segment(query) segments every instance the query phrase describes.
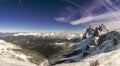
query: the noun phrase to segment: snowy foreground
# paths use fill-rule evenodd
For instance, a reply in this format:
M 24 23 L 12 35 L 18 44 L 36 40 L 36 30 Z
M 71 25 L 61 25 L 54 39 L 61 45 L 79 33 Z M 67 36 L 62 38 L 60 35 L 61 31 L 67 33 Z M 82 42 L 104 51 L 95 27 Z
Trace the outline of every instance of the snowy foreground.
M 22 49 L 22 48 L 13 44 L 5 42 L 4 40 L 0 40 L 0 66 L 38 66 L 28 61 L 28 58 L 29 56 L 23 53 L 14 51 L 12 50 L 18 50 Z
M 86 58 L 80 61 L 80 62 L 71 63 L 65 64 L 60 64 L 55 66 L 90 66 L 90 63 L 94 62 L 93 63 L 96 61 L 98 61 L 99 64 L 96 66 L 120 66 L 120 57 L 119 59 L 120 55 L 120 49 L 116 49 L 118 50 L 110 51 L 112 52 L 98 54 L 94 56 L 92 56 L 88 58 Z

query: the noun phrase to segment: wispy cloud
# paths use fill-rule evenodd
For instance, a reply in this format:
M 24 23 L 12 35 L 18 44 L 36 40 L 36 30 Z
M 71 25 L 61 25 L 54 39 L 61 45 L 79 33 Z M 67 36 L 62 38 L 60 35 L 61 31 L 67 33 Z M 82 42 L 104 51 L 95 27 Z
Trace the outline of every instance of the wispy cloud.
M 71 3 L 70 4 L 75 6 L 82 10 L 88 14 L 90 14 L 92 13 L 81 6 L 77 4 L 70 0 L 63 0 L 67 2 L 67 3 Z
M 58 21 L 59 22 L 63 22 L 68 23 L 72 20 L 75 20 L 82 15 L 79 15 L 82 13 L 78 12 L 80 11 L 72 7 L 66 7 L 64 8 L 60 11 L 60 15 L 59 13 L 55 18 L 54 16 L 54 20 Z
M 120 11 L 114 11 L 116 12 L 111 12 L 100 15 L 96 16 L 91 16 L 87 17 L 74 21 L 71 22 L 72 25 L 87 24 L 88 24 L 88 23 L 92 25 L 97 26 L 102 23 L 104 23 L 107 27 L 107 28 L 111 30 L 120 29 Z
M 101 1 L 97 0 L 91 0 L 93 1 L 88 4 L 84 6 L 79 6 L 81 5 L 74 3 L 76 2 L 72 2 L 72 0 L 63 0 L 72 5 L 74 5 L 78 7 L 78 9 L 67 7 L 68 8 L 64 10 L 66 11 L 62 11 L 62 19 L 61 17 L 56 19 L 58 21 L 63 22 L 67 22 L 72 25 L 89 25 L 87 24 L 97 25 L 103 23 L 107 25 L 107 27 L 111 29 L 120 28 L 118 25 L 120 25 L 120 7 L 119 3 L 120 5 L 120 0 L 119 1 L 117 0 L 114 1 L 110 0 L 99 0 Z M 80 14 L 79 15 L 79 16 L 76 15 Z
M 53 19 L 59 22 L 66 22 L 65 18 L 64 17 L 60 17 L 58 18 L 56 17 Z
M 93 21 L 93 17 L 91 16 L 86 16 L 88 17 L 81 18 L 77 20 L 69 22 L 71 23 L 69 24 L 76 25 L 77 25 L 90 22 L 92 19 Z
M 23 5 L 23 4 L 21 0 L 18 0 L 18 2 L 19 2 L 22 7 Z
M 90 2 L 83 3 L 87 5 L 83 5 L 85 6 L 79 4 L 79 2 L 75 2 L 74 0 L 74 2 L 71 0 L 65 0 L 63 1 L 67 3 L 65 4 L 69 4 L 69 6 L 67 6 L 63 9 L 61 10 L 59 15 L 57 16 L 59 17 L 55 17 L 61 19 L 62 16 L 62 20 L 64 18 L 67 22 L 68 20 L 70 24 L 71 21 L 74 21 L 80 19 L 82 16 L 83 19 L 81 20 L 83 21 L 87 19 L 91 19 L 91 15 L 93 15 L 97 13 L 97 15 L 99 11 L 100 12 L 100 10 L 99 9 L 103 7 L 104 6 L 100 3 L 98 3 L 100 2 L 96 0 L 92 0 L 92 2 L 88 3 Z M 88 16 L 87 18 L 83 18 L 84 17 L 85 17 Z M 98 10 L 98 11 L 96 10 L 97 8 Z
M 95 16 L 89 16 L 82 18 L 81 18 L 77 20 L 73 21 L 72 20 L 70 24 L 74 25 L 78 25 L 83 23 L 96 22 L 104 22 L 109 21 L 107 22 L 112 21 L 119 20 L 120 18 L 120 11 L 113 11 L 115 12 L 111 12 L 99 15 Z

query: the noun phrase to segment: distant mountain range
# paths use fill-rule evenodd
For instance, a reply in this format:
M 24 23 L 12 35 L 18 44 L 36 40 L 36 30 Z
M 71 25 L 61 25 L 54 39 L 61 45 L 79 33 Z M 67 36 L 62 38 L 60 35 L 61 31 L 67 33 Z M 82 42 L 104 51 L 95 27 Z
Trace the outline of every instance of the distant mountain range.
M 60 32 L 62 33 L 50 32 L 43 33 L 39 32 L 15 32 L 11 33 L 7 32 L 1 32 L 0 35 L 0 37 L 13 36 L 30 36 L 43 37 L 57 38 L 69 39 L 67 40 L 74 38 L 81 38 L 82 36 L 82 34 L 80 33 L 75 33 L 63 32 L 64 33 Z

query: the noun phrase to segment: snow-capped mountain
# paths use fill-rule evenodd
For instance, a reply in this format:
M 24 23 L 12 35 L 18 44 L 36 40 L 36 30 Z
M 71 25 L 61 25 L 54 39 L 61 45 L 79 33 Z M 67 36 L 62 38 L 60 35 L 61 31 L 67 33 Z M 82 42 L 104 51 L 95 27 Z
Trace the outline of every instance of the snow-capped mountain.
M 120 62 L 119 64 L 120 58 L 119 60 L 120 52 L 119 54 L 120 50 L 120 30 L 111 31 L 107 31 L 109 30 L 105 27 L 106 26 L 102 24 L 101 26 L 100 24 L 100 26 L 93 29 L 92 29 L 89 27 L 86 31 L 86 32 L 83 37 L 83 40 L 79 43 L 75 45 L 74 45 L 72 49 L 74 50 L 69 54 L 65 55 L 66 58 L 64 58 L 60 61 L 58 63 L 57 62 L 55 66 L 120 66 Z M 74 62 L 76 63 L 73 63 Z
M 73 63 L 59 64 L 55 66 L 120 66 L 120 62 L 119 64 L 120 58 L 119 60 L 120 52 L 120 30 L 116 30 L 111 32 L 110 32 L 106 34 L 105 40 L 103 41 L 102 42 L 100 45 L 94 47 L 93 50 L 90 50 L 90 54 L 85 58 L 79 61 L 80 62 Z

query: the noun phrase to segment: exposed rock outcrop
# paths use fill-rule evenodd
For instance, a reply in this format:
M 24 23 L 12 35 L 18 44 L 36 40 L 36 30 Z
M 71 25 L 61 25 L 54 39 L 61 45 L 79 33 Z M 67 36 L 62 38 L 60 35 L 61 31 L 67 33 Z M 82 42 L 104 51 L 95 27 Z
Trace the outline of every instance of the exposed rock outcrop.
M 89 38 L 88 37 L 88 36 L 93 34 L 95 30 L 93 26 L 91 24 L 86 30 L 85 34 L 83 35 L 83 39 Z
M 95 27 L 94 29 L 94 27 L 90 25 L 86 30 L 85 34 L 83 35 L 83 39 L 85 39 L 89 37 L 91 35 L 95 36 L 93 37 L 98 37 L 109 32 L 109 31 L 105 25 L 104 24 L 100 24 L 102 25 L 99 25 L 99 27 Z

